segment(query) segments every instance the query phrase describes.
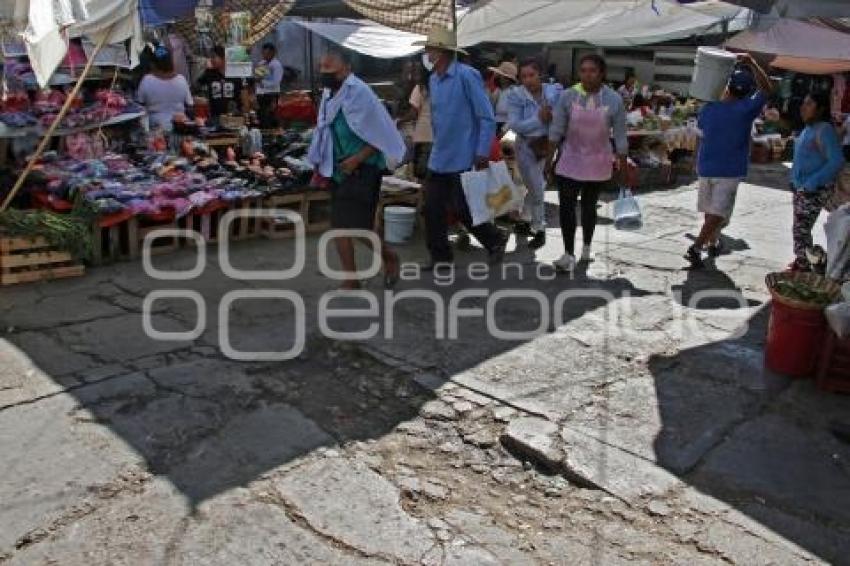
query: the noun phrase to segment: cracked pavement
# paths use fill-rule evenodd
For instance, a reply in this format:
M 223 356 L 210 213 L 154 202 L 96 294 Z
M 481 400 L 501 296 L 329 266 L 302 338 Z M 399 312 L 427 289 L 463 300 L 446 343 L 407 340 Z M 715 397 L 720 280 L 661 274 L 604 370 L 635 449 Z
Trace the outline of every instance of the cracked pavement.
M 790 254 L 790 200 L 781 166 L 755 167 L 727 233 L 734 252 L 717 260 L 717 270 L 684 272 L 681 256 L 696 225 L 693 186 L 641 195 L 646 223 L 640 232 L 617 232 L 610 224 L 610 205 L 603 210 L 594 263 L 575 278 L 538 279 L 537 262 L 557 258 L 561 245 L 557 226 L 550 227 L 548 245 L 535 256 L 515 242 L 507 259 L 522 266 L 479 282 L 460 272 L 453 285 L 401 282 L 399 293 L 424 286 L 432 295 L 398 301 L 377 335 L 354 343 L 322 338 L 315 313 L 320 297 L 333 288 L 309 258 L 303 275 L 291 281 L 228 280 L 221 272 L 213 247 L 204 276 L 189 282 L 152 281 L 137 262 L 92 269 L 83 278 L 0 290 L 0 564 L 81 564 L 404 564 L 447 565 L 518 564 L 850 564 L 850 448 L 829 434 L 830 422 L 850 419 L 848 398 L 816 392 L 810 382 L 784 379 L 764 371 L 762 356 L 769 306 L 763 275 L 781 268 Z M 289 362 L 235 362 L 221 354 L 218 303 L 230 290 L 298 290 L 307 306 L 306 349 Z M 142 329 L 142 305 L 148 292 L 182 286 L 203 295 L 208 323 L 197 341 L 153 341 Z M 295 340 L 290 304 L 269 300 L 245 300 L 234 303 L 228 332 L 236 349 L 283 350 Z M 480 316 L 461 318 L 457 340 L 437 338 L 435 301 L 480 288 L 485 296 L 465 298 L 463 308 L 486 308 L 490 294 L 506 288 L 538 291 L 553 311 L 546 316 L 535 301 L 502 299 L 494 309 L 499 328 L 516 332 L 533 330 L 550 318 L 547 330 L 515 341 L 492 338 Z M 234 264 L 254 269 L 284 266 L 293 256 L 290 241 L 234 243 Z M 160 332 L 192 329 L 199 315 L 190 300 L 162 299 L 153 304 L 152 323 Z M 160 269 L 184 270 L 195 262 L 193 249 L 154 259 Z M 367 327 L 367 320 L 334 320 L 334 329 L 352 332 Z M 400 248 L 404 261 L 423 260 L 421 242 Z M 461 266 L 483 259 L 480 249 L 458 254 Z M 556 219 L 556 193 L 547 194 L 549 217 Z M 344 299 L 346 308 L 363 308 L 355 299 Z

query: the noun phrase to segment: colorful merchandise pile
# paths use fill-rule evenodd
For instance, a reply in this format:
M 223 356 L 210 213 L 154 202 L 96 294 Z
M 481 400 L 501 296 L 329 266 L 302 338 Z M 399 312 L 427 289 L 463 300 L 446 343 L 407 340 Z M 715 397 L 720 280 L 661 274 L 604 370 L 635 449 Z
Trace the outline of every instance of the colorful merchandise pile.
M 11 128 L 24 128 L 39 127 L 45 129 L 54 121 L 66 99 L 66 95 L 58 89 L 49 91 L 39 91 L 31 101 L 26 92 L 21 91 L 11 93 L 5 102 L 0 103 L 0 122 Z M 80 96 L 74 101 L 71 109 L 60 124 L 61 129 L 69 129 L 96 126 L 121 115 L 143 113 L 144 109 L 135 103 L 127 96 L 118 92 L 104 89 L 96 92 L 93 100 L 86 104 Z
M 228 161 L 223 164 L 202 144 L 194 143 L 192 157 L 182 157 L 150 152 L 141 152 L 131 157 L 109 153 L 101 159 L 77 161 L 49 153 L 44 156 L 38 170 L 28 183 L 32 200 L 39 206 L 60 212 L 71 210 L 76 199 L 82 199 L 99 213 L 102 225 L 105 216 L 118 221 L 137 215 L 152 220 L 167 221 L 182 217 L 191 212 L 246 199 L 284 192 L 297 192 L 308 184 L 312 169 L 298 159 L 286 158 L 291 167 L 273 168 L 265 163 L 265 156 L 257 155 L 251 160 L 240 163 Z

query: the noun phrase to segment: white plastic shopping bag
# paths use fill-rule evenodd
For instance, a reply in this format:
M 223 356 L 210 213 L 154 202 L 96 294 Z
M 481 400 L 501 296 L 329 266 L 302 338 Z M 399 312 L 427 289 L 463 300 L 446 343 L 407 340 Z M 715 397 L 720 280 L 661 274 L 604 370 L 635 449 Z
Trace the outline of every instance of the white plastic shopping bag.
M 492 162 L 487 170 L 466 172 L 460 175 L 465 197 L 471 212 L 473 227 L 490 221 L 509 212 L 521 209 L 525 198 L 524 190 L 515 184 L 504 161 Z
M 643 224 L 641 209 L 637 199 L 633 194 L 631 190 L 627 188 L 621 188 L 619 197 L 614 204 L 614 223 L 616 228 L 622 230 L 637 230 L 641 228 Z

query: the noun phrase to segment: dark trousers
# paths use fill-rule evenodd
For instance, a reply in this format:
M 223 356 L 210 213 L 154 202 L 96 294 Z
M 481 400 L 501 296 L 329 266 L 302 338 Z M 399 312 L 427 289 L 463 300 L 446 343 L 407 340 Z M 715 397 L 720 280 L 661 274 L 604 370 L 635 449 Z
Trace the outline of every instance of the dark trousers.
M 278 122 L 275 113 L 278 102 L 279 96 L 278 94 L 263 94 L 257 96 L 258 110 L 257 116 L 259 120 L 261 128 L 268 129 L 272 129 L 278 127 Z
M 581 200 L 581 222 L 583 231 L 584 245 L 591 245 L 597 222 L 597 206 L 600 194 L 606 183 L 593 181 L 580 181 L 559 176 L 556 179 L 559 195 L 560 221 L 565 251 L 571 255 L 575 255 L 575 236 L 577 229 L 577 211 L 579 196 Z
M 497 227 L 490 222 L 473 227 L 471 216 L 463 191 L 460 173 L 452 173 L 446 174 L 430 172 L 429 177 L 425 184 L 425 216 L 428 248 L 433 262 L 453 262 L 453 255 L 448 239 L 448 229 L 447 214 L 451 210 L 460 221 L 489 252 L 501 242 L 501 236 Z

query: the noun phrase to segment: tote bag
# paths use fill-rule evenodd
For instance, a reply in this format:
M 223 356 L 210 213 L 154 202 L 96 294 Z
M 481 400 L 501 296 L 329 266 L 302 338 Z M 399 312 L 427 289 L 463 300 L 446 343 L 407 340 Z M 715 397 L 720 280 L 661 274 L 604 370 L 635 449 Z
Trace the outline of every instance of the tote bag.
M 525 191 L 514 183 L 504 161 L 490 163 L 489 169 L 478 171 L 471 171 L 461 174 L 461 181 L 465 197 L 471 214 L 473 227 L 483 224 L 514 210 L 520 210 L 524 201 Z
M 642 214 L 638 200 L 629 188 L 621 188 L 618 199 L 614 202 L 614 220 L 615 228 L 622 230 L 637 230 L 641 228 L 643 224 Z

